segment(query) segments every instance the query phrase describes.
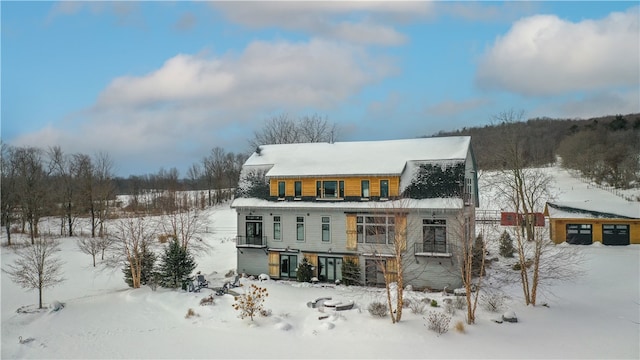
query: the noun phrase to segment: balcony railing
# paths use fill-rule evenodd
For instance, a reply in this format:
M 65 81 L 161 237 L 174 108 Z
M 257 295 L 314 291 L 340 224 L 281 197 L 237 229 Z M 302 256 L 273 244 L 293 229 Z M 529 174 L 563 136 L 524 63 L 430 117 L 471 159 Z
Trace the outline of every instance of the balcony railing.
M 237 236 L 236 239 L 236 247 L 251 247 L 262 248 L 266 247 L 267 239 L 266 237 L 262 236 Z
M 414 254 L 418 256 L 423 256 L 444 257 L 451 257 L 451 253 L 448 250 L 446 244 L 435 244 L 416 243 L 414 246 Z

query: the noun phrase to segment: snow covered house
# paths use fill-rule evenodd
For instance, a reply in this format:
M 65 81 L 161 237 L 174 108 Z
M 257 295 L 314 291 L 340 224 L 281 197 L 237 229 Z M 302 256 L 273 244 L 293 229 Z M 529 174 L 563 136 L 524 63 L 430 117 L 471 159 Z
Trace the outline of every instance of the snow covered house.
M 550 238 L 556 243 L 566 242 L 572 244 L 591 244 L 595 241 L 607 245 L 619 245 L 640 244 L 640 202 L 620 201 L 614 202 L 598 200 L 589 201 L 577 202 L 547 202 L 545 208 L 544 215 L 549 218 Z
M 347 263 L 360 269 L 358 283 L 376 286 L 384 284 L 383 271 L 393 278 L 400 268 L 405 272 L 405 283 L 418 288 L 458 287 L 461 283 L 456 247 L 460 238 L 475 233 L 475 209 L 478 205 L 476 166 L 469 136 L 377 141 L 265 145 L 259 147 L 243 165 L 236 197 L 231 206 L 237 211 L 237 264 L 239 272 L 254 275 L 265 273 L 276 279 L 296 279 L 298 265 L 305 257 L 313 266 L 314 275 L 320 282 L 343 281 L 343 267 Z M 406 244 L 401 265 L 393 255 L 393 242 L 400 237 Z

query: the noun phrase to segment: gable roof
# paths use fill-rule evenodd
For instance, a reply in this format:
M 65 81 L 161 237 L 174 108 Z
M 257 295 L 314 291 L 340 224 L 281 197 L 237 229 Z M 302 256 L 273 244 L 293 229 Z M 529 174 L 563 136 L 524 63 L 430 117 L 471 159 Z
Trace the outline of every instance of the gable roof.
M 244 165 L 246 167 L 268 169 L 266 177 L 315 176 L 321 176 L 334 175 L 338 176 L 357 175 L 401 175 L 408 161 L 427 162 L 460 162 L 466 159 L 470 146 L 470 137 L 466 136 L 458 137 L 440 137 L 397 140 L 341 142 L 329 143 L 307 143 L 266 145 L 260 146 L 260 154 L 254 152 Z
M 623 219 L 640 219 L 640 202 L 631 202 L 621 201 L 617 202 L 593 201 L 582 201 L 580 202 L 547 202 L 546 211 L 550 218 L 603 218 L 614 219 L 618 218 Z

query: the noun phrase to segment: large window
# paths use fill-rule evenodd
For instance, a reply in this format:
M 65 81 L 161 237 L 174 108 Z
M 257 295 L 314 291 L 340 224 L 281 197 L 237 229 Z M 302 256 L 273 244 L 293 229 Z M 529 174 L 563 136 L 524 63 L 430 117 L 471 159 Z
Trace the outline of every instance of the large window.
M 296 240 L 299 241 L 305 241 L 305 237 L 304 216 L 297 216 L 296 219 Z
M 302 195 L 302 182 L 300 181 L 295 181 L 294 184 L 294 195 L 296 198 L 300 198 Z
M 357 230 L 357 241 L 360 243 L 383 244 L 391 244 L 394 242 L 395 232 L 395 216 L 377 215 L 370 215 L 368 216 L 357 216 L 356 220 Z
M 321 223 L 322 237 L 322 241 L 325 242 L 330 242 L 331 240 L 331 230 L 330 217 L 324 215 L 321 219 L 322 225 Z
M 281 217 L 279 216 L 273 216 L 273 240 L 278 241 L 282 240 L 281 233 Z
M 278 197 L 280 198 L 284 198 L 285 196 L 285 182 L 283 181 L 279 181 L 278 184 Z
M 319 198 L 326 198 L 330 199 L 335 198 L 344 198 L 344 181 L 329 180 L 331 181 L 317 181 L 316 183 L 317 191 L 316 196 Z
M 389 184 L 388 180 L 380 180 L 380 197 L 383 198 L 388 198 L 389 194 Z
M 369 190 L 369 180 L 362 180 L 361 183 L 361 197 L 364 198 L 369 198 L 370 195 Z
M 446 220 L 440 219 L 435 220 L 427 219 L 423 219 L 423 252 L 442 253 L 447 253 L 446 238 Z
M 298 265 L 297 260 L 297 255 L 280 254 L 280 278 L 297 278 L 297 269 Z

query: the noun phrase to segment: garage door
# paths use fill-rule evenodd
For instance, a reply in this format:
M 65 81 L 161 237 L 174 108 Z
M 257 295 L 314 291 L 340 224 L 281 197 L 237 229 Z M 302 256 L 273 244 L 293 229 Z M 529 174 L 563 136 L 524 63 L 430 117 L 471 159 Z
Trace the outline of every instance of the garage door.
M 630 239 L 629 224 L 604 224 L 603 227 L 603 235 L 602 233 L 603 244 L 608 245 L 630 245 Z
M 567 224 L 566 227 L 567 236 L 566 237 L 566 242 L 572 244 L 576 244 L 587 245 L 592 244 L 592 224 Z

